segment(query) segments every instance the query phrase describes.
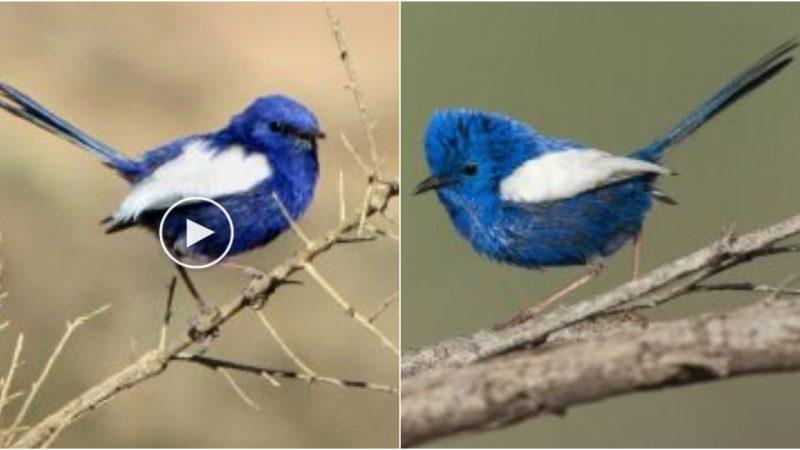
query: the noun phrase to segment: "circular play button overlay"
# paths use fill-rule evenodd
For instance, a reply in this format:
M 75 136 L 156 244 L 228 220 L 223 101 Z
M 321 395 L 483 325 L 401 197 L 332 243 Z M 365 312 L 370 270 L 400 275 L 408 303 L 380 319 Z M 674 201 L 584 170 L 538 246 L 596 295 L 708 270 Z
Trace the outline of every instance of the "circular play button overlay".
M 234 238 L 234 225 L 228 212 L 217 202 L 211 199 L 202 197 L 187 197 L 171 205 L 162 217 L 159 227 L 159 240 L 164 251 L 173 262 L 189 269 L 201 269 L 210 267 L 221 261 L 231 249 Z M 202 262 L 194 264 L 198 259 Z

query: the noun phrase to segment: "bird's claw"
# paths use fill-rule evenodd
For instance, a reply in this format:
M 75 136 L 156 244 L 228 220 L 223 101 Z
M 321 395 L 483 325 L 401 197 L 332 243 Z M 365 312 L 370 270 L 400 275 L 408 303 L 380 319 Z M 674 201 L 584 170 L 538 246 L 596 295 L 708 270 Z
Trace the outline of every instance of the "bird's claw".
M 221 314 L 219 308 L 215 307 L 204 307 L 198 315 L 192 318 L 189 322 L 189 329 L 188 333 L 190 338 L 196 342 L 200 342 L 204 353 L 210 345 L 211 341 L 220 335 L 219 328 L 216 324 Z

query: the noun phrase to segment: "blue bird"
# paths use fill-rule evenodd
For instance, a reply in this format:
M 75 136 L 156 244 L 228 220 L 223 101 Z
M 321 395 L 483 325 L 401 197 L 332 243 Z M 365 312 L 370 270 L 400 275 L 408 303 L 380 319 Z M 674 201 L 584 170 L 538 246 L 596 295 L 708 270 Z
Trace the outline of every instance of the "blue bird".
M 107 226 L 106 233 L 113 233 L 139 225 L 157 233 L 163 214 L 173 203 L 188 197 L 212 198 L 228 211 L 234 226 L 234 237 L 228 256 L 233 255 L 265 245 L 291 226 L 280 204 L 292 219 L 298 219 L 311 203 L 319 171 L 316 142 L 324 137 L 317 120 L 310 110 L 293 99 L 280 95 L 272 95 L 259 98 L 217 131 L 185 137 L 131 158 L 73 126 L 26 95 L 9 85 L 0 83 L 0 108 L 86 150 L 128 182 L 131 188 L 114 213 L 103 221 Z M 223 253 L 229 242 L 228 224 L 223 214 L 212 205 L 204 202 L 188 202 L 175 208 L 165 221 L 163 235 L 165 245 L 177 256 L 204 261 L 213 260 Z M 217 232 L 191 246 L 187 246 L 186 220 L 197 222 Z M 196 298 L 200 300 L 182 267 L 177 266 Z
M 458 232 L 476 251 L 492 260 L 526 268 L 584 265 L 588 268 L 579 278 L 521 312 L 506 325 L 519 323 L 533 317 L 560 298 L 598 275 L 602 266 L 602 259 L 616 251 L 628 241 L 634 242 L 634 278 L 639 272 L 639 236 L 652 199 L 675 203 L 653 185 L 656 178 L 673 173 L 659 163 L 666 150 L 673 147 L 723 110 L 785 69 L 794 59 L 787 54 L 798 46 L 798 39 L 792 39 L 775 48 L 728 83 L 712 97 L 651 144 L 626 156 L 618 156 L 569 140 L 545 136 L 527 125 L 504 115 L 476 110 L 457 109 L 434 112 L 428 124 L 424 142 L 427 160 L 431 175 L 414 189 L 414 195 L 434 189 Z

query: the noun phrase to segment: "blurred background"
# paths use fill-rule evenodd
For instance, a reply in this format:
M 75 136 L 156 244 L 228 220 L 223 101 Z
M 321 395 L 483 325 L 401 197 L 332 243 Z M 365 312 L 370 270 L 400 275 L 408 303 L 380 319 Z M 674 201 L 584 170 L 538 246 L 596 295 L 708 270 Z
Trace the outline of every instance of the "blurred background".
M 322 4 L 305 4 L 72 4 L 0 5 L 0 78 L 34 97 L 75 124 L 130 155 L 188 134 L 217 129 L 259 95 L 278 92 L 297 98 L 314 111 L 330 137 L 321 144 L 321 174 L 315 202 L 299 224 L 313 237 L 334 226 L 338 218 L 338 170 L 344 170 L 350 209 L 362 202 L 365 179 L 337 138 L 342 131 L 363 151 L 367 145 L 349 92 L 342 88 L 346 80 Z M 143 229 L 107 236 L 97 222 L 117 207 L 127 185 L 82 151 L 4 113 L 0 117 L 0 253 L 5 264 L 1 284 L 9 293 L 0 313 L 12 325 L 0 335 L 0 366 L 5 372 L 17 332 L 25 332 L 24 365 L 17 374 L 17 390 L 33 381 L 69 320 L 109 302 L 114 307 L 77 331 L 30 411 L 30 420 L 39 419 L 157 345 L 168 282 L 175 271 L 154 237 Z M 397 398 L 389 394 L 286 381 L 277 389 L 257 377 L 235 374 L 237 381 L 262 408 L 256 412 L 240 400 L 221 376 L 205 368 L 174 364 L 165 374 L 123 394 L 65 431 L 56 444 L 71 447 L 130 447 L 395 446 L 397 442 Z M 264 310 L 293 349 L 321 374 L 397 385 L 397 359 L 338 309 L 312 280 L 302 276 L 305 286 L 282 289 Z M 398 118 L 398 6 L 393 4 L 336 4 L 331 7 L 342 22 L 368 104 L 378 122 L 376 134 L 387 163 L 386 173 L 397 173 Z M 318 259 L 319 269 L 351 303 L 368 314 L 397 289 L 398 257 L 396 241 L 382 240 L 372 244 L 347 246 Z M 209 355 L 285 369 L 294 368 L 252 314 L 245 313 L 227 325 Z M 206 299 L 228 300 L 245 284 L 243 273 L 216 267 L 194 275 Z M 289 232 L 265 248 L 232 260 L 268 270 L 302 247 L 296 236 Z M 194 307 L 183 287 L 179 286 L 172 335 L 184 332 Z M 395 304 L 377 324 L 397 343 L 399 315 Z
M 614 153 L 625 153 L 648 144 L 737 73 L 773 47 L 800 32 L 800 4 L 402 4 L 402 82 L 403 266 L 403 345 L 407 350 L 497 323 L 576 276 L 579 269 L 554 269 L 538 272 L 497 265 L 478 257 L 456 233 L 435 195 L 408 197 L 411 188 L 428 174 L 422 146 L 424 127 L 432 109 L 454 107 L 471 107 L 504 112 L 526 122 L 545 133 L 570 138 Z M 644 229 L 643 266 L 649 270 L 713 241 L 729 225 L 744 232 L 798 213 L 800 136 L 797 125 L 800 109 L 800 65 L 796 65 L 724 113 L 667 155 L 664 163 L 681 174 L 659 182 L 659 186 L 680 202 L 677 207 L 656 204 Z M 501 430 L 436 441 L 441 446 L 626 447 L 797 446 L 800 441 L 797 419 L 800 374 L 782 374 L 749 377 L 690 387 L 629 395 L 571 409 L 564 417 L 545 417 Z M 705 294 L 684 298 L 647 313 L 652 319 L 666 319 L 743 306 L 756 300 L 755 294 Z M 768 260 L 720 277 L 726 280 L 744 280 L 775 284 L 799 270 L 797 255 Z M 570 297 L 574 301 L 600 292 L 627 280 L 630 268 L 630 248 L 609 259 L 605 274 Z

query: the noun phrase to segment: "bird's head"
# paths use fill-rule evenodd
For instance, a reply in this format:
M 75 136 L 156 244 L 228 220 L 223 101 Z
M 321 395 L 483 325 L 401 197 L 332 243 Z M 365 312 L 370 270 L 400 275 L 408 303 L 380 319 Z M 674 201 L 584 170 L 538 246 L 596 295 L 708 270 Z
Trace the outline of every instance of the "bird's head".
M 525 124 L 503 115 L 474 110 L 455 109 L 434 112 L 429 122 L 425 136 L 425 147 L 430 176 L 419 184 L 414 191 L 414 195 L 435 189 L 441 194 L 450 194 L 479 196 L 496 194 L 500 181 L 522 162 L 531 157 L 536 148 L 537 133 Z
M 231 125 L 241 140 L 252 145 L 252 148 L 257 148 L 269 153 L 280 152 L 289 156 L 294 153 L 303 153 L 316 151 L 318 140 L 324 138 L 325 134 L 321 131 L 317 120 L 311 111 L 300 103 L 288 97 L 281 95 L 272 95 L 259 98 L 233 119 Z

